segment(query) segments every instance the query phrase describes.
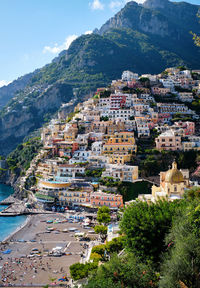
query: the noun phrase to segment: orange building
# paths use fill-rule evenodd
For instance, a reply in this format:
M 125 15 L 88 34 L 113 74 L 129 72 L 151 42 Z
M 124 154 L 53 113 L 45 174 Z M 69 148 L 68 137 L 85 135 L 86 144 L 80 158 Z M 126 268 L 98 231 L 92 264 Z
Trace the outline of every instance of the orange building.
M 106 206 L 112 208 L 118 208 L 123 207 L 123 199 L 121 195 L 117 194 L 109 194 L 99 191 L 100 192 L 95 192 L 91 193 L 90 197 L 90 201 L 91 205 L 97 207 Z

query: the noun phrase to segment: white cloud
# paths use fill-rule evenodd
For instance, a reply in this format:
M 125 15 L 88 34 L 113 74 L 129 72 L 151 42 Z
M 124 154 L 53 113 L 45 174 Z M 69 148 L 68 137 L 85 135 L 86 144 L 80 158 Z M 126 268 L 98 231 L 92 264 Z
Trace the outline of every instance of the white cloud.
M 123 4 L 123 1 L 122 1 L 116 0 L 118 1 L 111 1 L 109 5 L 110 9 L 114 11 L 118 9 L 122 8 Z
M 78 36 L 74 34 L 75 35 L 69 35 L 65 40 L 63 44 L 59 45 L 56 42 L 53 47 L 49 46 L 45 46 L 43 50 L 43 53 L 49 53 L 56 54 L 62 51 L 63 50 L 67 50 L 71 44 Z
M 89 30 L 85 32 L 84 35 L 92 34 L 94 32 L 91 30 Z
M 92 10 L 104 10 L 104 4 L 99 0 L 93 0 L 93 2 L 89 3 L 89 7 L 90 6 Z
M 138 4 L 142 4 L 146 1 L 144 0 L 124 0 L 125 4 L 126 3 L 133 1 L 137 2 Z
M 129 2 L 135 1 L 136 2 L 139 4 L 145 3 L 143 2 L 146 0 L 112 0 L 109 5 L 109 8 L 113 11 L 115 12 L 116 11 L 124 7 L 126 3 L 127 4 Z
M 1 80 L 0 81 L 0 87 L 6 86 L 11 83 L 11 81 Z

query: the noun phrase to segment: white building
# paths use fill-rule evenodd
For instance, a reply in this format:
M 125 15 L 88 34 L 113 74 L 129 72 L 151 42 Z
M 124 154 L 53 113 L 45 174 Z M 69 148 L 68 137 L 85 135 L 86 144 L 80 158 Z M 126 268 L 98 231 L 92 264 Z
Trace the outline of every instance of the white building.
M 102 177 L 111 177 L 117 180 L 118 179 L 120 179 L 120 181 L 131 182 L 133 182 L 138 179 L 138 166 L 123 165 L 115 164 L 110 164 L 106 165 L 106 170 L 102 172 Z
M 181 101 L 184 102 L 192 102 L 194 98 L 193 95 L 193 93 L 191 92 L 180 92 L 178 96 Z
M 139 75 L 136 73 L 130 72 L 132 71 L 124 71 L 122 74 L 122 80 L 125 81 L 137 80 Z
M 93 143 L 92 142 L 91 151 L 92 149 L 92 154 L 95 155 L 101 155 L 103 144 L 103 142 L 101 141 L 97 141 Z
M 138 138 L 143 137 L 149 137 L 150 135 L 150 129 L 149 129 L 147 121 L 146 121 L 143 119 L 136 119 L 136 124 L 138 136 Z
M 131 116 L 134 116 L 134 111 L 131 109 L 108 109 L 110 110 L 103 111 L 101 115 L 102 116 L 106 117 L 104 116 L 110 117 L 108 118 L 112 120 L 116 119 L 129 120 Z

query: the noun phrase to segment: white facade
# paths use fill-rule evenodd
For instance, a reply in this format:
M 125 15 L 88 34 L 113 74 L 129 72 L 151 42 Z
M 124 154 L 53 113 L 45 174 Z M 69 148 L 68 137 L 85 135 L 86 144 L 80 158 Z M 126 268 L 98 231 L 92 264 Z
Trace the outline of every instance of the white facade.
M 134 79 L 137 80 L 139 75 L 136 73 L 134 73 L 130 71 L 124 71 L 122 74 L 122 80 L 125 81 L 130 81 Z
M 183 102 L 192 102 L 194 98 L 193 97 L 193 93 L 187 92 L 180 92 L 179 95 L 179 99 Z
M 92 149 L 92 154 L 95 155 L 101 155 L 103 145 L 102 141 L 97 141 L 93 143 L 92 142 L 91 151 Z

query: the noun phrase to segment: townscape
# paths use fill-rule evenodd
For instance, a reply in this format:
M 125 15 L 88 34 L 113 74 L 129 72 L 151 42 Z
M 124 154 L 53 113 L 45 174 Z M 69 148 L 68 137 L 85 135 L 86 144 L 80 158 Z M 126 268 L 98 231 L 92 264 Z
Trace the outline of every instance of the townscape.
M 53 119 L 48 126 L 42 129 L 41 136 L 43 143 L 42 149 L 38 155 L 32 162 L 25 176 L 20 179 L 23 187 L 27 179 L 34 176 L 37 180 L 35 185 L 30 188 L 34 191 L 32 195 L 38 203 L 55 203 L 55 199 L 60 207 L 98 207 L 106 205 L 114 210 L 122 207 L 125 200 L 122 195 L 116 193 L 115 185 L 118 181 L 134 183 L 145 177 L 140 175 L 136 157 L 143 147 L 148 144 L 148 140 L 153 141 L 150 145 L 154 153 L 156 151 L 199 151 L 200 145 L 199 114 L 187 106 L 200 95 L 200 81 L 192 78 L 200 78 L 200 71 L 189 71 L 182 68 L 169 68 L 159 75 L 141 75 L 128 71 L 124 71 L 120 80 L 113 80 L 110 86 L 106 88 L 99 88 L 93 97 L 84 102 L 77 105 L 73 113 L 65 119 Z M 183 194 L 184 189 L 193 185 L 189 180 L 189 170 L 185 169 L 182 173 L 184 180 L 184 184 L 180 191 L 169 192 L 160 188 L 156 192 L 162 192 L 164 197 L 171 197 L 171 193 L 180 198 Z M 141 141 L 145 139 L 146 143 Z M 160 182 L 164 181 L 163 177 Z
M 2 211 L 0 215 L 17 214 L 36 214 L 29 217 L 24 227 L 6 239 L 1 244 L 0 264 L 1 274 L 0 284 L 4 286 L 8 285 L 31 284 L 44 285 L 48 283 L 54 285 L 66 282 L 69 287 L 74 287 L 70 275 L 70 266 L 78 262 L 85 264 L 90 260 L 93 253 L 93 247 L 110 241 L 119 236 L 119 216 L 123 214 L 123 209 L 137 201 L 153 203 L 162 199 L 170 202 L 179 199 L 183 199 L 185 191 L 198 186 L 198 168 L 191 174 L 190 167 L 180 167 L 179 160 L 170 158 L 181 152 L 188 153 L 193 152 L 197 158 L 200 145 L 199 115 L 194 104 L 200 95 L 200 70 L 190 71 L 183 67 L 167 69 L 159 75 L 141 75 L 128 71 L 123 72 L 121 79 L 115 80 L 107 87 L 98 88 L 93 97 L 77 105 L 72 113 L 63 118 L 63 114 L 52 120 L 41 131 L 42 146 L 37 155 L 31 162 L 27 171 L 20 177 L 19 188 L 22 192 L 23 198 Z M 168 155 L 171 167 L 158 171 L 157 175 L 151 171 L 141 171 L 143 149 L 151 155 Z M 149 189 L 143 192 L 142 186 L 135 192 L 134 196 L 128 195 L 135 184 L 143 185 L 145 181 L 150 184 Z M 108 221 L 99 220 L 98 215 L 102 209 L 104 214 L 109 213 L 111 217 Z

